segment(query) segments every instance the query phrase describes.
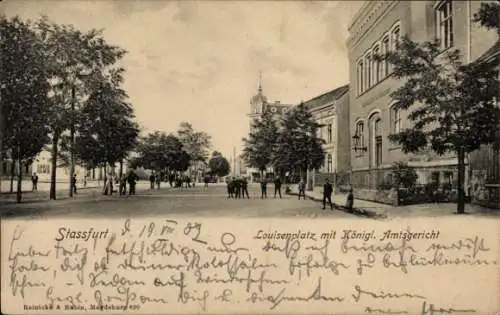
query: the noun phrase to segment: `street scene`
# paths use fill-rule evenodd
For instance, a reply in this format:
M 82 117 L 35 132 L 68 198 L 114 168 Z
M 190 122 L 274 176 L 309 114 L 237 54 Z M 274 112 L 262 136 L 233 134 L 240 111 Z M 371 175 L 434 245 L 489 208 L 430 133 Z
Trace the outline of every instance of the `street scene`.
M 58 217 L 196 216 L 205 217 L 290 217 L 373 220 L 470 214 L 490 218 L 500 218 L 500 140 L 499 77 L 500 53 L 498 16 L 500 3 L 488 1 L 360 1 L 247 3 L 144 1 L 96 1 L 89 7 L 81 2 L 60 2 L 55 7 L 44 6 L 45 1 L 7 1 L 0 4 L 5 15 L 0 16 L 0 53 L 2 60 L 0 79 L 0 211 L 2 218 L 44 219 Z M 301 27 L 291 20 L 301 20 L 309 26 Z

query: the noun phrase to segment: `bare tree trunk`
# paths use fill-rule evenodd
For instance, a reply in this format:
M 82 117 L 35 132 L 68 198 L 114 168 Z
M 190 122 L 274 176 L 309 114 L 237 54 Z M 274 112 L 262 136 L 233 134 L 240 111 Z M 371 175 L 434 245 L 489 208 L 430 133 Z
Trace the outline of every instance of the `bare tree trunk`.
M 457 214 L 461 214 L 465 213 L 465 205 L 464 190 L 465 168 L 465 154 L 464 149 L 465 148 L 461 147 L 458 150 L 458 163 L 457 167 L 458 169 L 457 188 L 458 192 L 457 205 Z
M 121 180 L 123 173 L 123 159 L 121 159 L 119 163 L 120 163 L 119 166 L 120 164 L 119 169 L 119 177 Z
M 16 199 L 17 203 L 21 203 L 22 197 L 22 165 L 20 157 L 20 148 L 19 145 L 17 149 L 18 165 L 18 171 L 17 186 L 17 190 Z
M 12 153 L 12 158 L 10 168 L 10 192 L 12 195 L 13 191 L 13 187 L 15 172 L 15 168 L 17 160 L 16 159 Z
M 57 165 L 58 147 L 59 135 L 55 133 L 52 142 L 51 163 L 51 179 L 49 197 L 50 200 L 56 200 L 56 179 Z
M 69 182 L 69 197 L 73 197 L 73 190 L 72 183 L 75 170 L 75 160 L 74 151 L 75 129 L 75 97 L 76 92 L 73 84 L 71 91 L 71 115 L 70 138 L 70 159 Z

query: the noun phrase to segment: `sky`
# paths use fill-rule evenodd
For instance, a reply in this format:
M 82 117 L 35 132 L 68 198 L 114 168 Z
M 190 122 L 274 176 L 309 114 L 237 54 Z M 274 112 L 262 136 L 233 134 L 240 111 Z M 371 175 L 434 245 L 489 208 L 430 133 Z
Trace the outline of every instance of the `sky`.
M 137 120 L 145 132 L 156 130 L 175 132 L 182 121 L 190 122 L 196 130 L 204 131 L 212 136 L 213 148 L 229 157 L 235 147 L 237 152 L 241 151 L 243 137 L 248 134 L 249 124 L 250 99 L 256 92 L 261 71 L 263 91 L 269 100 L 289 104 L 297 104 L 347 83 L 349 79 L 347 54 L 345 44 L 348 36 L 347 25 L 364 1 L 313 2 L 223 1 L 107 0 L 8 0 L 0 2 L 0 8 L 7 17 L 17 15 L 30 19 L 37 19 L 44 14 L 55 23 L 72 24 L 81 30 L 102 29 L 106 41 L 128 51 L 121 64 L 127 69 L 124 86 L 134 107 Z

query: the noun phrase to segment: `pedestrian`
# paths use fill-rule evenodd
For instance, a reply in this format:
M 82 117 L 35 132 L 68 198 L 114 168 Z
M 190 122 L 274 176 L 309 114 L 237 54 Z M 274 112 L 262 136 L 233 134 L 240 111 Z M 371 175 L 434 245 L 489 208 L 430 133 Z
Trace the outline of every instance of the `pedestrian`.
M 126 195 L 126 191 L 127 191 L 126 187 L 127 179 L 125 174 L 122 174 L 121 178 L 120 179 L 119 195 L 122 196 L 122 195 Z
M 226 179 L 227 191 L 228 195 L 228 199 L 231 199 L 233 196 L 233 185 L 232 181 L 228 176 Z
M 136 193 L 135 189 L 136 183 L 136 182 L 139 178 L 137 174 L 132 170 L 128 173 L 127 179 L 129 186 L 129 195 L 135 195 Z
M 85 190 L 87 187 L 87 175 L 85 175 L 83 179 L 83 186 Z
M 348 212 L 352 212 L 353 208 L 354 199 L 353 195 L 353 191 L 352 187 L 350 187 L 347 195 L 346 200 L 345 208 L 346 208 Z
M 74 174 L 72 178 L 71 184 L 72 188 L 74 194 L 77 194 L 77 187 L 76 185 L 77 181 L 76 174 Z
M 241 197 L 241 184 L 240 179 L 238 176 L 237 178 L 233 178 L 234 192 L 235 198 L 238 199 Z
M 248 191 L 248 181 L 246 177 L 243 177 L 242 182 L 242 195 L 244 199 L 245 197 L 245 193 L 247 197 L 249 199 L 250 199 Z
M 155 180 L 156 180 L 157 189 L 160 189 L 161 180 L 161 176 L 160 173 L 157 173 L 156 176 Z M 153 183 L 153 187 L 154 189 L 154 185 Z
M 155 174 L 153 171 L 149 177 L 150 183 L 150 189 L 154 189 L 155 185 Z
M 325 183 L 323 186 L 323 205 L 322 209 L 324 210 L 326 205 L 326 201 L 328 201 L 330 205 L 331 210 L 333 210 L 333 204 L 331 200 L 331 197 L 333 192 L 333 188 L 330 182 L 329 183 L 329 179 L 326 179 Z
M 274 195 L 275 200 L 278 193 L 279 194 L 279 198 L 282 199 L 281 190 L 281 184 L 282 186 L 281 180 L 279 176 L 277 176 L 274 181 L 275 188 Z
M 31 180 L 32 178 L 32 191 L 37 191 L 37 189 L 38 177 L 36 173 L 33 173 Z
M 208 188 L 208 186 L 210 179 L 208 175 L 207 174 L 204 178 L 204 188 Z
M 305 201 L 305 183 L 303 179 L 301 179 L 298 186 L 299 193 L 298 196 L 299 201 L 301 197 L 302 196 Z
M 263 178 L 260 183 L 261 187 L 261 199 L 267 198 L 267 179 L 265 178 Z
M 168 176 L 168 179 L 170 187 L 171 189 L 173 186 L 173 184 L 175 180 L 175 175 L 172 173 L 171 172 Z

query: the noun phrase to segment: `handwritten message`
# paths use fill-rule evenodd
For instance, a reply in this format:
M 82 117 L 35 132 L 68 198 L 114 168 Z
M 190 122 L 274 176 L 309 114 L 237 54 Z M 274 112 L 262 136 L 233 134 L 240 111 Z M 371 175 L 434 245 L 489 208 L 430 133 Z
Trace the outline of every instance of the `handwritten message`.
M 84 312 L 239 313 L 250 313 L 409 314 L 480 314 L 498 311 L 498 223 L 488 221 L 467 225 L 456 221 L 432 225 L 416 222 L 400 224 L 371 221 L 278 221 L 179 220 L 172 218 L 156 218 L 152 220 L 130 219 L 104 222 L 78 221 L 73 222 L 49 221 L 36 222 L 8 221 L 2 223 L 2 305 L 8 304 L 8 313 Z

